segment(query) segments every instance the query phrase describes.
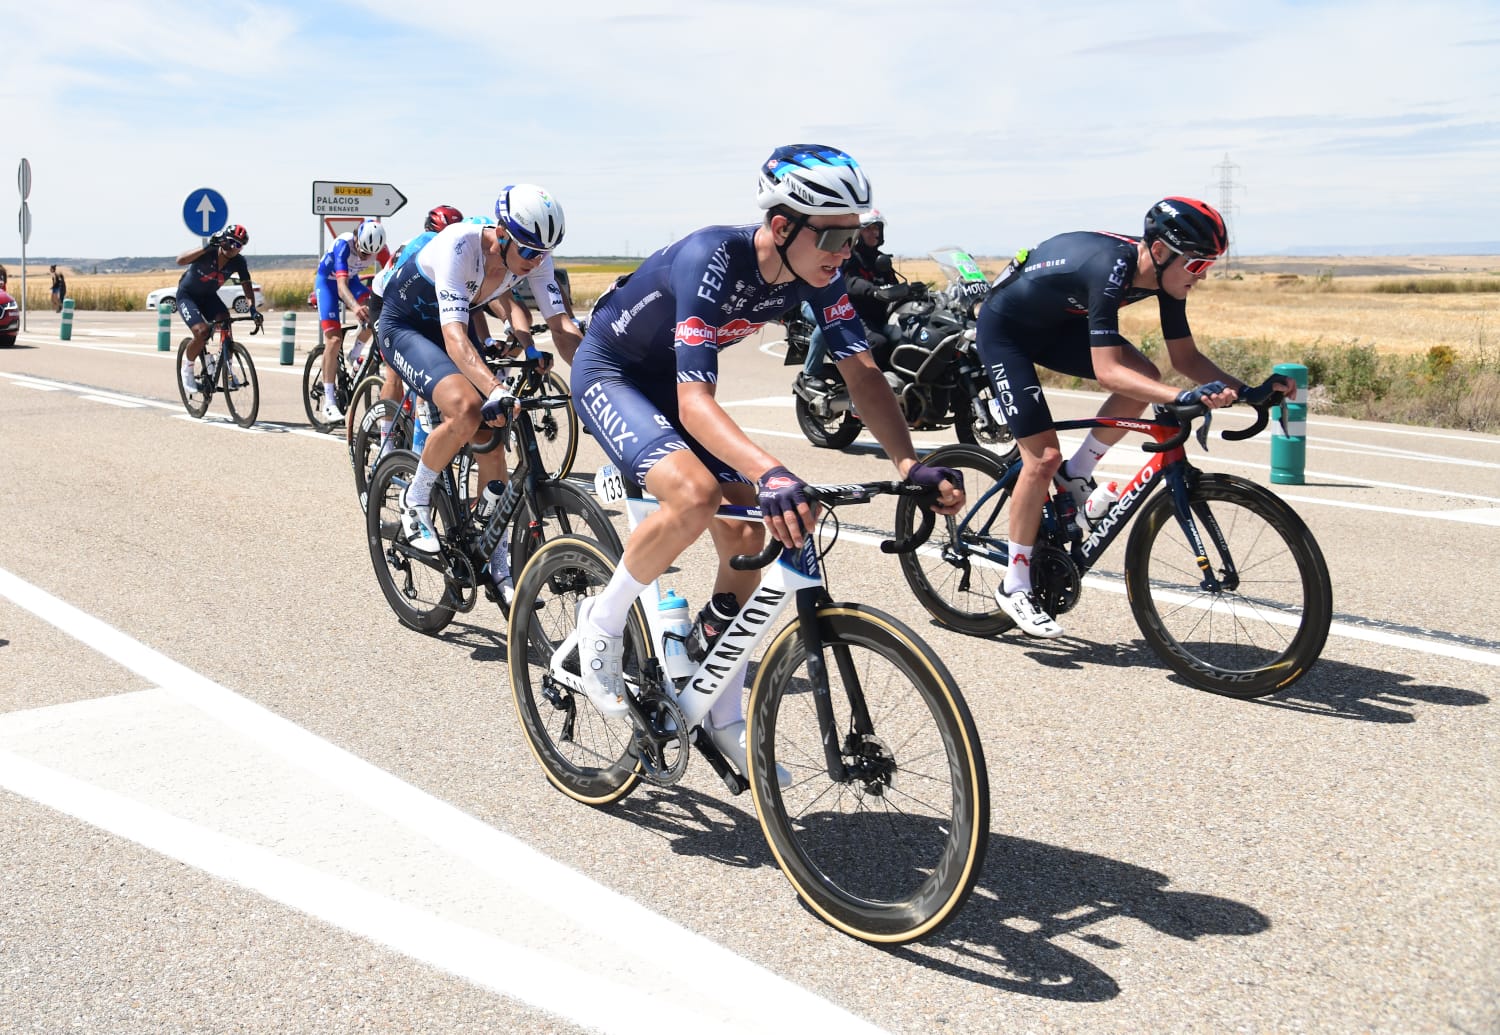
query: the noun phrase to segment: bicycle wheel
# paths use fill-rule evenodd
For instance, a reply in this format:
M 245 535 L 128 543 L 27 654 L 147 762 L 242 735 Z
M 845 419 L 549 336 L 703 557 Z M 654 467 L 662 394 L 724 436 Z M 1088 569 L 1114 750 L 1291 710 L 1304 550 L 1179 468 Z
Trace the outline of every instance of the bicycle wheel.
M 382 458 L 382 423 L 391 420 L 390 441 L 383 453 L 387 454 L 393 449 L 410 449 L 410 420 L 402 414 L 397 404 L 388 400 L 377 400 L 360 420 L 352 450 L 352 463 L 356 490 L 362 510 L 368 510 L 369 489 L 375 467 Z
M 978 446 L 955 445 L 942 447 L 924 458 L 926 464 L 951 467 L 963 473 L 969 510 L 959 515 L 937 518 L 930 540 L 920 549 L 899 555 L 900 569 L 919 602 L 939 623 L 968 634 L 982 636 L 998 635 L 1015 624 L 996 604 L 996 593 L 1003 584 L 1006 568 L 1003 549 L 1008 539 L 1010 487 L 996 488 L 1011 464 L 1020 461 L 1016 448 L 1002 458 Z M 908 496 L 899 499 L 894 519 L 897 539 L 911 535 L 919 524 L 918 501 Z
M 180 372 L 191 338 L 181 340 L 177 351 L 176 376 L 179 395 L 188 413 L 195 418 L 201 419 L 206 412 L 215 390 L 215 379 L 209 376 L 208 363 L 210 345 L 207 342 L 192 366 L 198 389 L 191 393 L 183 386 Z
M 622 542 L 610 519 L 590 493 L 571 483 L 559 481 L 548 481 L 540 485 L 535 496 L 523 496 L 511 522 L 510 551 L 512 572 L 521 573 L 544 541 L 566 535 L 587 537 L 600 544 L 606 552 L 617 557 L 623 554 Z
M 583 692 L 576 692 L 552 676 L 550 667 L 559 647 L 576 627 L 577 606 L 585 598 L 601 591 L 610 579 L 619 555 L 591 540 L 572 536 L 549 540 L 538 549 L 519 579 L 508 627 L 510 681 L 522 729 L 549 782 L 570 797 L 590 805 L 606 805 L 626 796 L 640 782 L 631 752 L 632 724 L 601 717 Z M 637 604 L 626 627 L 622 671 L 627 681 L 640 681 L 641 659 L 647 656 L 644 622 Z M 577 673 L 577 652 L 572 650 L 570 672 Z
M 408 548 L 400 520 L 400 504 L 402 492 L 415 474 L 419 457 L 410 451 L 400 450 L 391 453 L 376 466 L 370 485 L 369 504 L 366 512 L 367 538 L 376 577 L 389 605 L 403 624 L 423 633 L 434 633 L 447 626 L 461 602 L 460 593 L 451 586 L 445 574 L 443 555 L 428 555 Z M 446 547 L 457 524 L 452 504 L 440 485 L 432 490 L 433 518 L 441 542 Z
M 258 376 L 249 352 L 244 346 L 234 341 L 228 351 L 228 356 L 220 373 L 223 393 L 232 417 L 237 425 L 247 428 L 254 424 L 258 413 L 259 393 Z
M 759 666 L 748 709 L 749 776 L 757 814 L 773 855 L 805 904 L 830 924 L 863 941 L 900 944 L 926 935 L 948 920 L 965 902 L 980 874 L 989 838 L 989 790 L 981 743 L 968 708 L 953 679 L 935 653 L 900 622 L 876 610 L 856 604 L 828 603 L 817 609 L 842 773 L 830 776 L 799 617 L 777 635 Z M 792 785 L 782 790 L 775 775 L 778 762 L 792 774 Z M 863 713 L 870 727 L 861 733 L 854 716 Z
M 350 392 L 345 422 L 346 430 L 346 438 L 350 451 L 351 463 L 357 463 L 355 449 L 356 435 L 365 415 L 379 397 L 384 382 L 380 375 L 374 374 L 361 379 Z
M 319 412 L 324 399 L 321 367 L 326 345 L 320 342 L 310 352 L 304 365 L 302 381 L 302 398 L 305 414 L 311 426 L 322 432 L 330 432 L 336 426 L 322 419 Z
M 533 426 L 546 475 L 559 480 L 567 477 L 571 472 L 578 451 L 579 421 L 575 410 L 571 403 L 565 408 L 532 411 L 528 414 Z M 556 370 L 548 372 L 539 394 L 552 395 L 570 395 L 569 384 Z M 510 468 L 514 471 L 519 465 L 518 436 L 512 435 L 508 444 Z
M 1236 476 L 1198 472 L 1187 493 L 1207 553 L 1221 583 L 1218 592 L 1205 591 L 1196 553 L 1176 518 L 1170 494 L 1160 494 L 1146 505 L 1128 539 L 1124 570 L 1131 609 L 1148 644 L 1178 675 L 1197 688 L 1237 698 L 1256 698 L 1284 688 L 1304 675 L 1319 657 L 1331 624 L 1332 590 L 1326 561 L 1310 531 L 1295 510 L 1264 487 Z

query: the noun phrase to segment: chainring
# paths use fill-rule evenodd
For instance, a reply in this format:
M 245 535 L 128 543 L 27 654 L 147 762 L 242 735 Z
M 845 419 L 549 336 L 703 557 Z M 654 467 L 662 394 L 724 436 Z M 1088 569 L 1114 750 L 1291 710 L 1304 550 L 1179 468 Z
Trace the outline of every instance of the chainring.
M 1031 569 L 1034 599 L 1041 609 L 1055 617 L 1070 611 L 1077 603 L 1081 594 L 1081 574 L 1075 562 L 1065 550 L 1050 544 L 1040 544 L 1034 550 L 1031 560 Z

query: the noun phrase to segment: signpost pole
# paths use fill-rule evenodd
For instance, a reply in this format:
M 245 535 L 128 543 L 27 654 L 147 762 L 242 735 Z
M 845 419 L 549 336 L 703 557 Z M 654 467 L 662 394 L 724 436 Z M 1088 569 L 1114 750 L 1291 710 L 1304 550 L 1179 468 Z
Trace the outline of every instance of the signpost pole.
M 23 157 L 20 161 L 18 172 L 18 183 L 21 200 L 19 219 L 19 229 L 21 240 L 21 291 L 20 306 L 22 331 L 28 330 L 26 293 L 26 248 L 30 233 L 30 215 L 27 201 L 31 187 L 31 169 L 28 159 Z

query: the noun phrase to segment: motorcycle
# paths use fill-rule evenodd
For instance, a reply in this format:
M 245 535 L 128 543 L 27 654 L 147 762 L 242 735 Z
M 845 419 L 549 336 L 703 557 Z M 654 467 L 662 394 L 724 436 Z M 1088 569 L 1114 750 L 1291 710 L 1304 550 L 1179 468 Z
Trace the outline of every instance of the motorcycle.
M 946 247 L 929 253 L 947 277 L 946 287 L 934 292 L 918 281 L 909 297 L 894 306 L 887 319 L 898 332 L 889 344 L 876 348 L 873 357 L 896 395 L 911 430 L 928 431 L 954 427 L 960 442 L 996 446 L 1012 439 L 975 346 L 976 314 L 990 287 L 983 273 L 966 251 Z M 811 444 L 839 450 L 853 442 L 863 427 L 835 365 L 826 362 L 821 379 L 798 378 L 794 386 L 794 407 L 800 429 Z M 803 364 L 816 326 L 801 310 L 793 310 L 782 319 L 787 331 L 786 365 Z

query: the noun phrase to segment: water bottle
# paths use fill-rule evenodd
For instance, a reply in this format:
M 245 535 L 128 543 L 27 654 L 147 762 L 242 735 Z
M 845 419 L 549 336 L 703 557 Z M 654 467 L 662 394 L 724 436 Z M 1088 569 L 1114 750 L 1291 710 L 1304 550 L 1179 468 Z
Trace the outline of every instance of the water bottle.
M 671 589 L 659 602 L 659 614 L 663 631 L 663 645 L 662 662 L 667 675 L 674 679 L 683 679 L 692 674 L 694 667 L 687 654 L 687 639 L 691 631 L 688 601 Z
M 1085 503 L 1084 508 L 1084 515 L 1091 524 L 1103 518 L 1115 501 L 1119 500 L 1119 488 L 1117 482 L 1110 481 L 1098 484 Z
M 699 613 L 693 625 L 687 646 L 688 657 L 695 664 L 699 663 L 706 657 L 741 608 L 736 595 L 730 591 L 714 595 Z
M 488 481 L 482 493 L 475 512 L 476 524 L 483 526 L 493 513 L 501 497 L 506 489 L 506 483 L 498 479 Z
M 432 424 L 430 405 L 425 399 L 419 397 L 416 401 L 414 412 L 414 424 L 412 436 L 412 449 L 419 454 L 421 453 L 428 435 L 431 430 Z

